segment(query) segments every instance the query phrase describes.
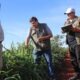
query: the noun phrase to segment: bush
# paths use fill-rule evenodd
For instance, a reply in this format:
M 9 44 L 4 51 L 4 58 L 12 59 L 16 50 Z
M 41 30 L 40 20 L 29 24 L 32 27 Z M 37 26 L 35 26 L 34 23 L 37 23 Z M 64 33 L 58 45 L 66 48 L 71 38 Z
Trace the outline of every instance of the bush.
M 24 43 L 20 44 L 18 42 L 17 47 L 12 43 L 11 46 L 12 47 L 8 50 L 7 48 L 3 53 L 3 60 L 4 64 L 3 69 L 0 73 L 0 80 L 48 80 L 47 68 L 45 62 L 43 58 L 42 57 L 41 64 L 39 65 L 35 65 L 33 62 L 32 53 L 33 47 L 30 45 L 26 50 Z M 64 57 L 66 49 L 62 47 L 61 48 L 61 43 L 59 41 L 61 38 L 58 36 L 56 36 L 54 41 L 52 40 L 51 42 L 52 46 L 52 50 L 53 62 L 56 64 L 54 65 L 59 64 L 60 64 L 60 60 L 63 59 L 64 59 Z

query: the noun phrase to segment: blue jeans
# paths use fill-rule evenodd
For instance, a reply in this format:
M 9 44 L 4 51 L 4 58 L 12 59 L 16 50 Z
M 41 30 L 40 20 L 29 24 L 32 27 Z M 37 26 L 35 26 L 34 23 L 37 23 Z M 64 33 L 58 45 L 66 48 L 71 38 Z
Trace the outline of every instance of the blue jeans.
M 45 59 L 48 66 L 49 76 L 54 76 L 54 68 L 52 64 L 52 59 L 51 50 L 39 51 L 33 50 L 33 56 L 35 64 L 39 64 L 40 62 L 41 55 L 42 57 L 43 55 Z

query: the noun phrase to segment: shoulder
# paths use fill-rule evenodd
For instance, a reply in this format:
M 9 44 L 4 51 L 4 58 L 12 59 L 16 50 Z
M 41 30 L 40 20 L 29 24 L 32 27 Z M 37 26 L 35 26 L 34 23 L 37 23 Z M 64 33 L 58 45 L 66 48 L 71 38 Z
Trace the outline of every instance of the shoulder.
M 39 23 L 39 27 L 43 29 L 46 29 L 48 27 L 46 23 Z
M 76 16 L 76 20 L 75 23 L 80 22 L 80 17 L 78 16 Z
M 39 25 L 43 26 L 47 26 L 47 24 L 45 23 L 39 23 Z
M 29 33 L 31 34 L 33 30 L 32 26 L 31 28 L 30 26 Z

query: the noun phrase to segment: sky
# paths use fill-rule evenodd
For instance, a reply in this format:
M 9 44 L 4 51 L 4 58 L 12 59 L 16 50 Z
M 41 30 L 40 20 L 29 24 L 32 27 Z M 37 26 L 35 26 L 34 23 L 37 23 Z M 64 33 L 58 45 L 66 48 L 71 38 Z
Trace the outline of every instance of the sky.
M 1 7 L 0 12 L 0 20 L 4 31 L 5 37 L 3 44 L 5 47 L 9 48 L 12 42 L 14 42 L 16 44 L 17 42 L 21 43 L 24 42 L 29 32 L 30 26 L 29 20 L 32 16 L 36 16 L 38 19 L 40 23 L 47 23 L 50 28 L 51 29 L 54 36 L 60 34 L 58 35 L 62 35 L 61 32 L 61 28 L 63 25 L 66 19 L 66 15 L 64 15 L 64 11 L 65 12 L 67 8 L 71 7 L 76 9 L 76 15 L 78 15 L 79 17 L 80 13 L 80 0 L 0 0 Z

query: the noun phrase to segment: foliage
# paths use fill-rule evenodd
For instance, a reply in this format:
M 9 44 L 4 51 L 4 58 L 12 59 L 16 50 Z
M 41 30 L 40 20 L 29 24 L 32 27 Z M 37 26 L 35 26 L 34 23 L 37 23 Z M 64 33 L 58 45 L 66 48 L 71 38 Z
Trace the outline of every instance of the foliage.
M 7 48 L 3 53 L 3 62 L 4 64 L 3 69 L 4 70 L 0 71 L 0 80 L 48 80 L 47 67 L 43 58 L 42 57 L 41 64 L 37 65 L 35 65 L 33 61 L 32 54 L 33 47 L 30 45 L 26 50 L 24 43 L 21 44 L 17 43 L 17 48 L 12 42 L 11 47 L 9 50 Z M 63 38 L 59 36 L 55 36 L 55 39 L 51 41 L 52 49 L 52 53 L 53 61 L 55 64 L 59 64 L 61 59 L 64 59 L 64 57 L 66 49 L 62 47 L 61 48 L 62 42 L 60 42 L 60 38 L 61 39 Z

